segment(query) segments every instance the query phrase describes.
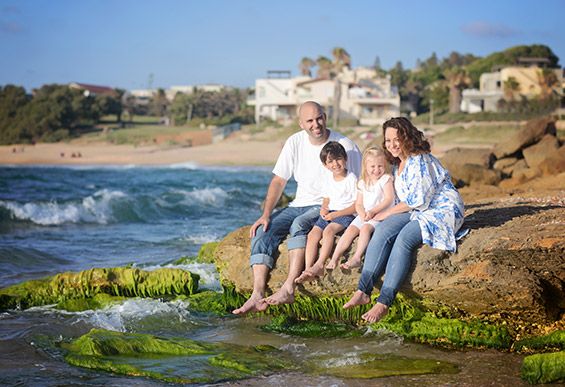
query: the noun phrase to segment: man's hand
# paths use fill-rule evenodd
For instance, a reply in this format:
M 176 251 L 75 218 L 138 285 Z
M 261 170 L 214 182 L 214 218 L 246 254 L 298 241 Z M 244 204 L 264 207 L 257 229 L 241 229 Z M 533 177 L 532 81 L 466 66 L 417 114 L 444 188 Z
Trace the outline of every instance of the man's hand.
M 262 225 L 263 227 L 263 231 L 267 231 L 270 221 L 270 217 L 265 215 L 262 215 L 261 217 L 257 219 L 250 229 L 250 238 L 251 238 L 255 237 L 256 231 L 258 227 Z

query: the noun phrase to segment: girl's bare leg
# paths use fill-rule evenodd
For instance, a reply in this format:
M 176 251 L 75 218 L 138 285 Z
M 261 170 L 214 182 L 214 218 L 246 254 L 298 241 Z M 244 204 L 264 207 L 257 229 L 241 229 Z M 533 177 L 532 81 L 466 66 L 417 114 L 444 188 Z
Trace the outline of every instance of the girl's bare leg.
M 359 236 L 355 253 L 351 257 L 348 261 L 340 266 L 343 269 L 350 269 L 362 266 L 361 265 L 361 259 L 364 254 L 373 233 L 374 227 L 369 224 L 364 224 L 359 232 Z

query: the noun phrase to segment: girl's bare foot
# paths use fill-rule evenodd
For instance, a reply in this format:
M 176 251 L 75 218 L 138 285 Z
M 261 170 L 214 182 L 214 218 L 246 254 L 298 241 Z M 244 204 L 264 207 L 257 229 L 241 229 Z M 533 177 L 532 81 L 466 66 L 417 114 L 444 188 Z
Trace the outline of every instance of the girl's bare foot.
M 377 322 L 383 318 L 387 313 L 388 312 L 388 308 L 389 307 L 384 304 L 377 302 L 368 312 L 363 315 L 362 314 L 362 318 L 368 322 L 373 323 Z
M 334 270 L 336 268 L 338 260 L 337 258 L 335 259 L 332 258 L 328 263 L 325 268 L 328 270 Z
M 347 270 L 359 267 L 361 266 L 361 261 L 362 260 L 351 257 L 353 258 L 350 259 L 346 262 L 340 265 L 341 268 Z
M 359 290 L 357 290 L 350 300 L 345 304 L 343 306 L 344 309 L 348 309 L 353 307 L 355 306 L 368 304 L 370 301 L 370 296 Z

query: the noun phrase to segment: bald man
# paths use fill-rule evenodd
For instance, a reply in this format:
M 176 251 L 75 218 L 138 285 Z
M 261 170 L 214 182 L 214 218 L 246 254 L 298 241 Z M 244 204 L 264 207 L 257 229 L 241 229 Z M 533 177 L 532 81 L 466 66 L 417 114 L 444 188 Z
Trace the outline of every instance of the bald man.
M 322 164 L 319 157 L 322 147 L 329 141 L 336 141 L 343 145 L 348 155 L 347 169 L 359 175 L 361 164 L 361 154 L 355 143 L 339 133 L 329 130 L 326 125 L 326 114 L 318 103 L 309 100 L 301 105 L 298 112 L 298 123 L 302 130 L 292 135 L 287 139 L 275 165 L 265 200 L 263 213 L 250 228 L 251 246 L 250 262 L 254 279 L 252 296 L 240 307 L 232 312 L 237 315 L 263 311 L 270 305 L 294 303 L 295 280 L 302 272 L 304 266 L 306 237 L 319 215 L 323 197 L 320 184 L 324 175 L 330 173 Z M 269 297 L 265 298 L 268 274 L 274 265 L 274 257 L 280 244 L 288 235 L 289 269 L 287 278 L 281 289 Z M 283 192 L 287 182 L 293 176 L 297 183 L 295 199 L 286 207 L 273 213 L 275 206 Z

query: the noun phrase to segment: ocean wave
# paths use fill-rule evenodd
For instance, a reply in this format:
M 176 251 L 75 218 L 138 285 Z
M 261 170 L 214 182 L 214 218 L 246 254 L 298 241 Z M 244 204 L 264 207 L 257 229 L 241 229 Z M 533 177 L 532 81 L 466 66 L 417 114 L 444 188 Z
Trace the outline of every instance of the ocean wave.
M 59 203 L 57 201 L 21 204 L 13 201 L 0 201 L 0 205 L 9 211 L 12 217 L 19 220 L 30 221 L 36 224 L 48 226 L 53 225 L 60 225 L 66 223 L 93 223 L 106 224 L 113 221 L 112 208 L 112 204 L 115 200 L 124 198 L 128 195 L 120 191 L 113 191 L 104 189 L 96 192 L 92 195 L 85 197 L 81 202 Z
M 220 235 L 216 234 L 192 234 L 186 236 L 182 238 L 184 241 L 187 241 L 195 245 L 201 245 L 205 243 L 214 242 L 218 241 L 220 239 Z
M 168 165 L 167 168 L 172 169 L 182 169 L 195 170 L 199 168 L 198 164 L 190 162 L 186 162 L 182 163 L 177 163 Z
M 218 187 L 210 188 L 198 189 L 190 191 L 175 189 L 170 192 L 176 194 L 182 195 L 184 199 L 180 202 L 186 205 L 203 204 L 212 206 L 217 207 L 224 205 L 229 196 L 228 192 Z

